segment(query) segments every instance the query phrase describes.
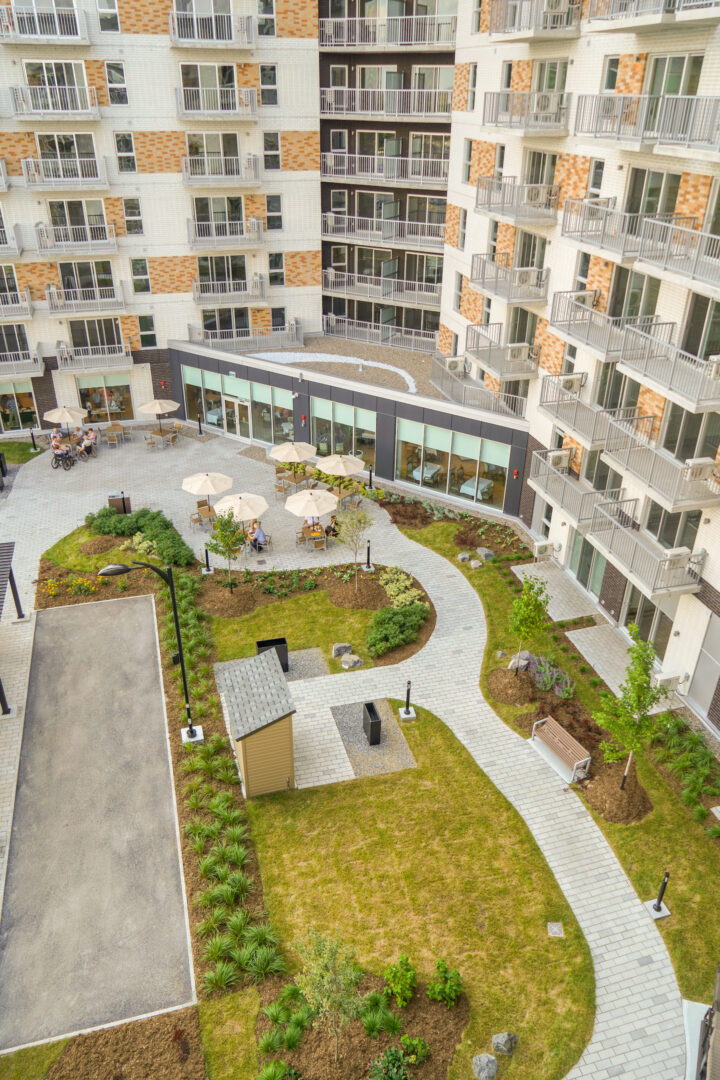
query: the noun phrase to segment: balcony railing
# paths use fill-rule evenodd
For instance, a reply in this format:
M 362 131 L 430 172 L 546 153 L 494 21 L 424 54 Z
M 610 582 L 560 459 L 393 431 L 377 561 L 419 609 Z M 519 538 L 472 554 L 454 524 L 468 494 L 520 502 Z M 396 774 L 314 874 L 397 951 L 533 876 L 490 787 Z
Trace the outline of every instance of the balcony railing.
M 501 91 L 484 93 L 483 124 L 509 128 L 538 135 L 545 134 L 551 135 L 567 133 L 571 95 L 564 92 L 546 91 L 522 92 Z
M 8 183 L 6 163 L 4 158 L 0 158 L 0 191 L 8 191 Z
M 559 39 L 578 36 L 580 32 L 580 5 L 569 0 L 492 0 L 490 10 L 489 35 L 512 35 L 516 39 L 549 37 L 553 39 Z
M 261 172 L 259 155 L 247 155 L 243 157 L 230 157 L 219 154 L 214 154 L 203 156 L 190 156 L 182 158 L 182 172 L 184 184 L 188 186 L 229 186 L 237 184 L 254 184 L 259 183 Z
M 303 332 L 299 321 L 291 319 L 287 324 L 280 327 L 258 328 L 254 330 L 230 330 L 214 331 L 191 325 L 188 327 L 189 341 L 210 347 L 234 352 L 259 351 L 303 346 Z
M 639 20 L 644 18 L 661 16 L 672 11 L 673 5 L 666 0 L 590 0 L 588 12 L 588 22 L 599 20 L 621 23 L 627 20 Z
M 16 226 L 0 226 L 0 255 L 16 255 L 21 253 L 23 249 L 19 230 Z
M 263 225 L 262 220 L 252 218 L 241 221 L 220 221 L 204 222 L 188 219 L 188 234 L 190 246 L 198 247 L 231 247 L 237 245 L 247 246 L 261 244 L 263 237 Z
M 431 367 L 430 381 L 446 398 L 468 407 L 509 417 L 524 418 L 528 400 L 524 397 L 505 393 L 501 390 L 492 391 L 475 381 L 449 370 L 447 363 L 456 361 L 445 361 L 433 356 Z M 461 373 L 463 361 L 459 360 L 459 369 Z
M 480 177 L 477 184 L 475 210 L 500 215 L 519 222 L 554 222 L 557 216 L 559 189 L 558 185 L 523 183 L 517 183 L 516 179 L 511 177 L 496 178 L 492 177 Z
M 183 87 L 176 91 L 177 108 L 179 117 L 196 117 L 200 116 L 243 117 L 253 120 L 257 119 L 258 106 L 256 88 L 236 88 L 231 86 L 215 88 L 211 87 Z
M 17 116 L 34 118 L 46 116 L 59 119 L 65 116 L 71 119 L 80 118 L 99 119 L 99 111 L 96 93 L 94 87 L 74 86 L 54 86 L 18 85 L 10 87 L 12 112 Z
M 655 143 L 714 150 L 720 149 L 720 97 L 638 95 L 634 96 L 602 94 L 598 95 L 581 95 L 578 99 L 575 123 L 575 134 L 645 143 Z
M 650 596 L 675 592 L 695 592 L 699 590 L 702 571 L 707 553 L 703 550 L 693 555 L 688 548 L 666 550 L 638 530 L 638 499 L 624 499 L 617 501 L 601 502 L 595 507 L 589 533 L 597 547 L 615 563 Z
M 116 311 L 123 310 L 126 305 L 122 290 L 114 286 L 74 289 L 58 288 L 51 285 L 46 287 L 46 298 L 50 313 L 66 313 L 104 311 Z
M 421 15 L 417 16 L 401 16 L 385 18 L 335 18 L 319 19 L 319 43 L 321 48 L 364 48 L 393 49 L 400 47 L 440 48 L 449 51 L 454 49 L 456 34 L 456 17 L 449 15 Z
M 2 42 L 74 45 L 89 44 L 89 39 L 84 11 L 79 12 L 70 4 L 62 7 L 49 5 L 41 10 L 35 9 L 29 6 L 3 6 L 0 10 L 0 38 Z
M 674 397 L 681 397 L 683 405 L 691 411 L 720 409 L 720 363 L 716 360 L 704 360 L 635 327 L 628 327 L 625 332 L 619 364 L 619 369 L 626 372 L 639 381 L 649 380 Z
M 437 333 L 428 331 L 412 330 L 390 325 L 383 325 L 331 315 L 323 315 L 323 333 L 327 336 L 368 343 L 380 344 L 390 347 L 403 348 L 416 351 L 433 353 L 437 345 Z
M 261 300 L 266 297 L 267 285 L 266 277 L 256 273 L 250 280 L 204 281 L 193 280 L 193 299 L 198 305 L 214 304 L 221 302 L 240 302 L 252 300 Z
M 594 290 L 554 292 L 549 324 L 583 344 L 601 353 L 605 359 L 613 359 L 622 349 L 625 327 L 634 326 L 652 333 L 662 340 L 670 341 L 675 323 L 661 321 L 658 315 L 612 317 L 592 307 L 599 294 Z
M 68 342 L 59 341 L 56 345 L 56 350 L 59 368 L 88 369 L 93 369 L 101 367 L 125 368 L 132 364 L 132 355 L 129 345 L 122 342 L 101 345 L 81 346 L 75 346 Z
M 322 231 L 324 236 L 352 240 L 390 244 L 395 247 L 406 247 L 436 250 L 442 250 L 444 243 L 445 223 L 416 222 L 396 219 L 377 219 L 329 213 L 324 213 L 322 219 Z
M 21 290 L 0 292 L 0 319 L 20 317 L 29 317 L 32 313 L 32 307 L 30 297 L 29 289 Z
M 467 330 L 465 357 L 500 380 L 533 378 L 537 376 L 539 350 L 533 345 L 525 343 L 501 344 L 504 327 L 502 323 L 495 323 L 484 326 L 478 325 L 470 325 Z
M 621 488 L 596 491 L 589 484 L 570 472 L 568 467 L 559 468 L 552 465 L 548 459 L 557 451 L 535 451 L 532 456 L 528 483 L 542 498 L 550 501 L 569 515 L 576 525 L 587 524 L 592 518 L 594 509 L 599 503 L 619 499 L 623 493 Z
M 614 200 L 600 199 L 567 199 L 563 208 L 562 235 L 592 244 L 625 259 L 636 257 L 640 251 L 642 230 L 647 221 L 665 221 L 682 226 L 692 226 L 695 219 L 684 215 L 665 215 L 654 217 L 640 213 L 623 212 L 615 209 Z
M 361 89 L 320 87 L 320 112 L 322 116 L 346 115 L 376 117 L 398 117 L 449 118 L 452 105 L 452 90 L 428 89 Z
M 30 158 L 22 159 L 22 169 L 25 182 L 28 187 L 69 188 L 85 187 L 92 188 L 106 187 L 108 183 L 105 161 L 94 157 L 61 157 L 59 158 Z
M 253 46 L 255 39 L 253 17 L 219 13 L 198 14 L 190 12 L 170 11 L 169 16 L 169 32 L 171 43 L 177 46 L 200 47 L 234 47 L 247 49 Z
M 549 269 L 534 267 L 517 267 L 512 264 L 512 257 L 505 253 L 496 253 L 494 257 L 490 254 L 477 254 L 472 257 L 470 283 L 479 290 L 499 297 L 509 302 L 540 302 L 545 300 L 547 296 Z
M 49 251 L 112 252 L 118 249 L 114 226 L 105 224 L 69 226 L 56 226 L 40 223 L 35 226 L 36 243 L 40 252 Z
M 44 370 L 44 363 L 37 354 L 28 350 L 10 352 L 0 351 L 0 379 L 12 375 L 42 375 Z
M 415 281 L 347 273 L 328 269 L 323 271 L 322 291 L 338 294 L 355 296 L 370 299 L 383 299 L 396 303 L 406 303 L 428 307 L 438 307 L 440 303 L 441 285 Z
M 539 406 L 565 430 L 578 435 L 583 442 L 592 448 L 603 445 L 607 437 L 610 418 L 613 414 L 613 410 L 603 410 L 580 399 L 578 395 L 565 387 L 561 378 L 547 376 L 542 379 Z M 635 416 L 638 410 L 632 409 L 623 411 L 629 415 Z
M 354 178 L 379 184 L 438 187 L 446 187 L 448 179 L 449 159 L 371 155 L 355 155 L 330 152 L 321 154 L 321 176 L 331 178 Z
M 643 261 L 694 280 L 702 282 L 720 288 L 720 236 L 682 226 L 680 222 L 647 219 L 643 222 L 639 253 Z

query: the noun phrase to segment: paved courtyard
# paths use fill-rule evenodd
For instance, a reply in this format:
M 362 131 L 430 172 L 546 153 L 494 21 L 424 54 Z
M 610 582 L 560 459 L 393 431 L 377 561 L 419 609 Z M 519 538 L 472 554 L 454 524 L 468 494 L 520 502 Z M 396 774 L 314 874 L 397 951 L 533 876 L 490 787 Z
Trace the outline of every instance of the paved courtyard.
M 591 598 L 577 586 L 563 570 L 554 562 L 548 560 L 535 563 L 516 566 L 512 568 L 513 573 L 522 581 L 529 576 L 539 578 L 545 583 L 549 598 L 547 610 L 550 617 L 555 621 L 567 620 L 597 614 L 597 609 Z

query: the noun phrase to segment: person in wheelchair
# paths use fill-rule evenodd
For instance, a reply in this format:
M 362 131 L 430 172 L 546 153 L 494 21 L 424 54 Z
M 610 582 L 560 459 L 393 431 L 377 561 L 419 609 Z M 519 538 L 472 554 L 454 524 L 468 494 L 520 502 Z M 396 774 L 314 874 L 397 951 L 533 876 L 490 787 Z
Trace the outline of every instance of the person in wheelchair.
M 56 467 L 61 464 L 65 469 L 74 463 L 73 459 L 68 448 L 62 445 L 56 440 L 52 440 L 51 446 L 53 454 L 53 465 Z

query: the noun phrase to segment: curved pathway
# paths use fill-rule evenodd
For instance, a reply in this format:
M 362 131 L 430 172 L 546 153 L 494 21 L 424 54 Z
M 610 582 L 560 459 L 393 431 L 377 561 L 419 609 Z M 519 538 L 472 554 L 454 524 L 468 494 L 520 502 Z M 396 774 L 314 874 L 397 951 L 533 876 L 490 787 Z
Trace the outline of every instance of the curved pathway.
M 434 634 L 421 652 L 404 663 L 292 683 L 299 721 L 307 724 L 333 706 L 379 697 L 403 697 L 407 678 L 413 680 L 412 700 L 441 717 L 487 775 L 524 818 L 574 912 L 592 951 L 596 983 L 596 1017 L 592 1040 L 566 1080 L 606 1080 L 620 1075 L 635 1080 L 682 1080 L 685 1074 L 685 1041 L 681 998 L 664 942 L 602 834 L 579 799 L 524 740 L 499 719 L 479 692 L 478 679 L 486 642 L 486 625 L 481 601 L 462 573 L 444 558 L 404 537 L 380 508 L 371 507 L 376 523 L 371 533 L 373 557 L 402 566 L 422 581 L 437 610 Z M 0 540 L 17 539 L 15 570 L 26 604 L 32 606 L 32 583 L 42 551 L 82 521 L 85 513 L 104 504 L 108 492 L 124 486 L 136 506 L 163 508 L 200 556 L 204 537 L 187 524 L 193 501 L 179 490 L 182 476 L 209 467 L 232 474 L 239 490 L 272 491 L 272 468 L 237 453 L 239 444 L 220 438 L 204 444 L 183 440 L 179 449 L 151 455 L 138 443 L 102 453 L 99 459 L 62 474 L 51 470 L 46 456 L 23 467 L 0 515 Z M 277 503 L 262 517 L 267 530 L 274 534 L 276 553 L 265 558 L 266 565 L 284 568 L 347 561 L 347 550 L 338 545 L 326 553 L 310 553 L 294 546 L 295 523 Z

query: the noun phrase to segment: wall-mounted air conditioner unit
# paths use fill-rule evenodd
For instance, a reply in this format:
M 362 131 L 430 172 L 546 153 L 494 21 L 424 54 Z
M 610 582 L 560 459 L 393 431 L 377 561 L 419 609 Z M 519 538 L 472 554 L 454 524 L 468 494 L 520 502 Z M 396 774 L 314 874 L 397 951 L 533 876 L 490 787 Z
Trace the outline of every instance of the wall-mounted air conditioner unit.
M 546 457 L 546 461 L 549 466 L 556 469 L 568 468 L 572 451 L 569 449 L 561 449 L 549 452 Z
M 537 270 L 530 268 L 527 268 L 516 271 L 515 282 L 518 286 L 522 286 L 537 285 Z
M 546 202 L 546 189 L 544 185 L 531 185 L 526 188 L 524 200 L 527 206 L 540 206 Z
M 569 9 L 570 4 L 568 0 L 544 0 L 544 12 L 552 14 L 557 14 L 566 13 Z
M 508 346 L 508 360 L 512 363 L 521 363 L 527 361 L 528 358 L 529 346 L 523 343 L 513 344 Z
M 651 677 L 652 684 L 658 688 L 663 688 L 670 692 L 676 691 L 681 683 L 685 682 L 688 677 L 687 675 L 658 673 L 653 673 Z
M 459 371 L 460 364 L 460 360 L 456 359 L 448 359 L 446 364 L 448 371 L 455 372 Z
M 706 364 L 704 369 L 709 377 L 715 379 L 720 379 L 720 354 L 712 354 L 707 359 Z
M 563 375 L 559 376 L 559 381 L 564 390 L 577 395 L 585 384 L 587 377 L 586 372 Z
M 716 464 L 715 460 L 711 458 L 697 458 L 687 460 L 683 475 L 684 480 L 688 482 L 692 482 L 708 480 L 712 478 Z
M 536 99 L 535 106 L 535 113 L 548 113 L 554 111 L 552 95 L 548 93 L 539 93 Z
M 533 543 L 533 553 L 536 558 L 550 557 L 553 553 L 554 549 L 554 544 L 549 541 L 546 540 L 542 541 L 537 541 Z

